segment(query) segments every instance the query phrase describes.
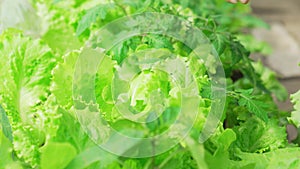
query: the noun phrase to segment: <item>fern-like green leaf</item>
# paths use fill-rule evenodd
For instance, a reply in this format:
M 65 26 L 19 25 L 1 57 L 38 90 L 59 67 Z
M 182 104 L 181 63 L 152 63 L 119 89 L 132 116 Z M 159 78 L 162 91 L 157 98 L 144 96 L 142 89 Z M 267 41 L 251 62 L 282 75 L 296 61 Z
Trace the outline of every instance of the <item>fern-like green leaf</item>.
M 249 111 L 253 113 L 258 117 L 262 119 L 263 121 L 267 122 L 268 120 L 268 114 L 267 109 L 266 111 L 267 105 L 263 102 L 261 101 L 256 99 L 255 96 L 251 95 L 252 91 L 252 89 L 248 90 L 240 90 L 239 97 L 240 95 L 240 98 L 238 102 L 240 106 L 245 106 L 248 110 Z
M 77 37 L 78 36 L 82 34 L 86 29 L 90 27 L 90 25 L 96 21 L 98 17 L 102 19 L 105 19 L 107 14 L 109 10 L 113 8 L 115 6 L 112 4 L 100 4 L 88 10 L 86 13 L 79 22 L 76 32 Z

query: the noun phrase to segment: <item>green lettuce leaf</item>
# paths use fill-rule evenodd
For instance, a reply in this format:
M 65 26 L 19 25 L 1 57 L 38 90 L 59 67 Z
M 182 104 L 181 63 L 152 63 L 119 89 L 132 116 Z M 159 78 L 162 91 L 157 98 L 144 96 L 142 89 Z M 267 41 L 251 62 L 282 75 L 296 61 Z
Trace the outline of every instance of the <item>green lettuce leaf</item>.
M 249 119 L 244 123 L 239 126 L 235 127 L 234 130 L 235 131 L 237 136 L 237 140 L 234 144 L 238 147 L 244 152 L 256 153 L 259 152 L 273 151 L 279 148 L 285 147 L 287 143 L 287 136 L 285 127 L 280 127 L 277 121 L 270 121 L 267 123 L 256 117 L 253 117 Z
M 66 109 L 70 109 L 71 108 L 73 104 L 72 93 L 72 86 L 75 67 L 76 62 L 78 58 L 80 51 L 72 51 L 62 56 L 63 61 L 57 64 L 57 65 L 53 70 L 52 72 L 53 78 L 50 89 L 51 91 L 54 95 L 58 104 Z
M 235 133 L 232 129 L 227 129 L 222 131 L 219 127 L 219 131 L 218 131 L 204 144 L 206 149 L 205 154 L 205 160 L 208 166 L 208 168 L 218 168 L 220 167 L 228 169 L 228 168 L 232 168 L 234 162 L 230 160 L 230 150 L 229 152 L 230 147 L 236 139 L 237 137 Z
M 259 154 L 253 153 L 247 153 L 237 152 L 236 154 L 241 160 L 237 162 L 234 162 L 235 166 L 236 169 L 241 168 L 262 169 L 260 168 L 273 169 L 280 169 L 284 168 L 293 169 L 298 169 L 300 166 L 300 157 L 299 159 L 300 149 L 298 148 L 283 148 L 285 149 L 280 149 L 266 153 Z
M 55 111 L 61 116 L 58 120 L 60 125 L 59 125 L 56 136 L 52 138 L 53 141 L 58 142 L 68 142 L 72 144 L 76 148 L 77 152 L 81 152 L 93 142 L 89 140 L 88 136 L 82 129 L 79 122 L 76 117 L 73 102 L 73 94 L 72 87 L 74 75 L 75 65 L 79 55 L 80 51 L 74 51 L 70 52 L 63 56 L 63 62 L 57 64 L 57 66 L 52 70 L 53 80 L 50 89 L 55 99 L 54 103 L 59 107 Z
M 42 148 L 41 149 L 41 168 L 44 169 L 54 169 L 52 168 L 60 169 L 64 169 L 76 155 L 76 150 L 71 144 L 67 143 L 61 143 L 49 142 Z M 55 159 L 57 160 L 52 160 Z
M 291 116 L 292 117 L 288 118 L 290 122 L 293 122 L 291 123 L 295 124 L 295 126 L 299 128 L 300 126 L 300 91 L 298 91 L 298 92 L 292 95 L 291 96 L 291 100 L 293 104 L 294 102 L 294 110 L 291 114 Z
M 5 136 L 0 129 L 0 158 L 1 156 L 0 163 L 0 168 L 7 169 L 11 168 L 20 169 L 22 168 L 20 163 L 15 161 L 14 162 L 13 156 L 14 158 L 12 144 L 10 140 L 7 138 Z
M 11 124 L 13 133 L 13 145 L 18 157 L 23 159 L 27 163 L 34 167 L 38 164 L 38 156 L 39 152 L 38 149 L 44 142 L 47 136 L 55 130 L 55 125 L 51 124 L 56 117 L 55 113 L 48 109 L 50 105 L 46 103 L 50 94 L 49 88 L 51 79 L 51 72 L 55 64 L 56 60 L 47 46 L 42 44 L 39 40 L 34 40 L 24 36 L 16 31 L 12 30 L 8 30 L 0 36 L 1 41 L 0 46 L 1 46 L 0 55 L 2 68 L 1 66 L 0 78 L 4 80 L 4 82 L 0 84 L 0 102 L 7 114 Z
M 70 162 L 66 168 L 69 169 L 81 169 L 90 168 L 88 167 L 96 163 L 100 162 L 100 166 L 96 167 L 102 169 L 107 168 L 107 166 L 113 163 L 117 158 L 117 156 L 111 154 L 103 150 L 98 146 L 94 146 L 86 149 L 80 153 Z

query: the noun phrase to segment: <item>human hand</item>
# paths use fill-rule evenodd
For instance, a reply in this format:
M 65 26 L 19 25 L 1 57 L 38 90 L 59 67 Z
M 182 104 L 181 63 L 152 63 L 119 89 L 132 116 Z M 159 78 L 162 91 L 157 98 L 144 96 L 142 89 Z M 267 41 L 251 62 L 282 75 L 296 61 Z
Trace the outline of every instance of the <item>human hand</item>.
M 242 3 L 246 4 L 251 0 L 227 0 L 228 2 L 233 3 L 237 3 L 239 1 Z

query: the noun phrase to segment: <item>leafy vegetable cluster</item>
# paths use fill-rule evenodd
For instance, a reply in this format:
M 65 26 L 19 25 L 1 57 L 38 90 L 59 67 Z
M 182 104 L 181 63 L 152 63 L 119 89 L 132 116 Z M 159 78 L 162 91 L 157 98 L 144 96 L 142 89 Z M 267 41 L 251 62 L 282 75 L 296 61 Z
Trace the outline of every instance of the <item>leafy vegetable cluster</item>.
M 283 86 L 277 81 L 275 73 L 249 57 L 251 52 L 267 54 L 271 51 L 266 43 L 259 42 L 249 35 L 242 32 L 255 27 L 268 27 L 265 23 L 251 15 L 251 8 L 246 5 L 227 3 L 223 0 L 135 0 L 131 1 L 123 0 L 90 0 L 32 0 L 23 2 L 15 1 L 4 1 L 0 9 L 9 8 L 10 3 L 17 3 L 16 8 L 12 9 L 24 15 L 16 15 L 15 22 L 10 22 L 6 17 L 0 16 L 0 23 L 8 26 L 2 28 L 0 38 L 0 78 L 2 82 L 0 88 L 0 168 L 30 168 L 53 169 L 66 168 L 70 169 L 101 168 L 111 169 L 170 168 L 186 169 L 191 168 L 254 168 L 292 168 L 298 169 L 300 165 L 300 153 L 299 142 L 289 143 L 287 139 L 286 125 L 290 123 L 300 128 L 300 93 L 293 94 L 292 100 L 295 104 L 295 111 L 290 115 L 278 109 L 274 100 L 284 101 L 288 96 Z M 187 138 L 167 152 L 153 157 L 136 159 L 117 156 L 103 150 L 96 145 L 83 130 L 76 115 L 73 98 L 73 82 L 75 65 L 80 54 L 90 55 L 84 48 L 87 42 L 96 42 L 91 45 L 97 49 L 97 40 L 94 35 L 101 27 L 121 17 L 144 12 L 157 12 L 171 14 L 188 20 L 192 26 L 199 28 L 209 39 L 214 46 L 223 64 L 227 83 L 226 104 L 222 118 L 215 133 L 202 144 L 198 143 L 198 136 L 205 122 L 212 103 L 211 88 L 211 80 L 208 73 L 215 63 L 211 59 L 200 63 L 193 55 L 193 51 L 183 43 L 165 35 L 148 34 L 131 38 L 116 45 L 106 53 L 95 80 L 95 93 L 101 116 L 110 126 L 124 134 L 130 135 L 132 129 L 139 130 L 148 136 L 161 133 L 171 126 L 180 112 L 181 94 L 177 84 L 166 73 L 153 69 L 141 70 L 133 65 L 146 52 L 151 52 L 154 60 L 172 54 L 189 66 L 197 84 L 200 101 L 198 108 L 199 114 L 192 129 Z M 119 112 L 121 108 L 116 103 L 116 93 L 121 93 L 126 89 L 131 97 L 124 103 L 135 118 L 148 123 L 136 123 L 124 118 Z M 160 117 L 156 119 L 156 113 L 150 113 L 145 120 L 138 118 L 140 112 L 160 112 Z M 128 83 L 123 80 L 131 79 Z M 114 94 L 112 88 L 116 89 Z

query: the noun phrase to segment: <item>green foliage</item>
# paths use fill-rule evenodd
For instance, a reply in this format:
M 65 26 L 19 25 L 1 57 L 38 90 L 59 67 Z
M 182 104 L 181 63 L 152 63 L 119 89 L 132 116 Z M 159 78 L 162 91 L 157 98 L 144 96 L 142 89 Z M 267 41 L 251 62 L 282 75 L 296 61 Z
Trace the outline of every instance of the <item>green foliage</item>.
M 243 168 L 241 167 L 248 168 L 265 168 L 269 169 L 276 168 L 280 169 L 281 168 L 288 168 L 295 169 L 299 168 L 300 164 L 299 157 L 299 149 L 295 148 L 287 148 L 283 149 L 280 149 L 266 153 L 262 154 L 251 153 L 253 154 L 239 152 L 238 154 L 237 152 L 237 156 L 242 159 L 241 162 L 236 164 L 234 168 Z
M 268 105 L 267 105 L 263 102 L 258 100 L 257 97 L 252 95 L 253 91 L 254 90 L 250 89 L 248 90 L 239 90 L 235 93 L 234 94 L 238 96 L 238 104 L 241 106 L 245 106 L 249 111 L 253 113 L 258 117 L 265 121 L 266 123 L 268 120 L 268 113 L 266 109 L 270 106 Z
M 52 69 L 55 65 L 55 59 L 50 50 L 46 45 L 41 44 L 39 40 L 33 40 L 18 33 L 7 31 L 0 36 L 2 48 L 0 54 L 2 65 L 0 77 L 5 80 L 1 85 L 1 103 L 9 118 L 13 132 L 13 145 L 17 156 L 33 166 L 36 166 L 38 162 L 38 147 L 44 142 L 46 135 L 51 135 L 56 128 L 54 124 L 48 125 L 47 124 L 56 118 L 56 115 L 48 109 L 47 100 L 49 93 L 49 89 Z
M 268 27 L 265 23 L 251 14 L 251 9 L 248 5 L 230 4 L 223 0 L 132 0 L 99 1 L 61 0 L 31 0 L 32 4 L 25 2 L 27 10 L 20 13 L 31 12 L 23 25 L 5 25 L 0 36 L 0 106 L 0 168 L 56 168 L 79 169 L 89 168 L 122 169 L 158 168 L 162 169 L 175 168 L 179 169 L 210 168 L 234 169 L 239 168 L 300 168 L 299 145 L 289 144 L 286 135 L 287 120 L 300 128 L 300 91 L 292 96 L 292 101 L 296 106 L 291 115 L 280 113 L 272 97 L 273 96 L 282 101 L 288 97 L 287 92 L 277 79 L 276 74 L 267 68 L 260 62 L 255 62 L 249 58 L 250 52 L 257 52 L 265 55 L 270 53 L 269 47 L 263 42 L 258 42 L 250 35 L 241 33 L 245 29 L 256 27 Z M 170 150 L 154 157 L 144 158 L 129 158 L 113 155 L 97 146 L 82 128 L 76 115 L 74 106 L 85 106 L 84 99 L 73 100 L 73 89 L 74 71 L 79 55 L 89 58 L 93 53 L 85 47 L 87 42 L 96 50 L 102 50 L 93 35 L 106 24 L 121 17 L 142 12 L 158 12 L 176 15 L 189 21 L 190 25 L 199 28 L 214 46 L 224 67 L 227 84 L 226 106 L 217 129 L 209 139 L 202 144 L 198 143 L 198 137 L 213 103 L 210 73 L 216 73 L 214 58 L 209 55 L 206 61 L 199 61 L 189 47 L 173 38 L 151 33 L 134 37 L 118 43 L 106 52 L 95 76 L 95 94 L 97 105 L 88 105 L 90 109 L 99 109 L 103 120 L 111 127 L 125 135 L 131 135 L 133 130 L 138 130 L 146 136 L 151 136 L 165 132 L 176 121 L 181 109 L 181 103 L 187 101 L 182 99 L 182 92 L 173 78 L 168 74 L 158 69 L 163 60 L 168 59 L 178 72 L 181 85 L 197 84 L 198 91 L 191 86 L 185 90 L 192 94 L 199 93 L 198 116 L 194 119 L 195 123 L 187 137 Z M 142 123 L 127 120 L 120 112 L 127 112 Z M 27 27 L 34 19 L 30 16 L 39 17 L 31 29 Z M 187 38 L 193 41 L 193 34 L 189 34 L 187 26 Z M 185 76 L 189 67 L 193 78 Z M 140 118 L 141 113 L 149 112 L 145 118 Z M 123 101 L 123 107 L 116 103 L 118 99 Z M 39 31 L 32 32 L 37 26 Z M 143 63 L 141 67 L 137 63 Z
M 89 28 L 92 23 L 93 23 L 99 18 L 103 20 L 105 19 L 108 11 L 109 10 L 112 8 L 114 8 L 114 5 L 112 4 L 100 4 L 88 10 L 87 12 L 82 18 L 79 23 L 77 27 L 76 34 L 77 36 L 81 34 L 88 28 Z
M 276 73 L 271 70 L 268 68 L 263 66 L 262 62 L 253 62 L 252 64 L 254 68 L 256 73 L 259 75 L 262 82 L 268 90 L 274 94 L 279 101 L 284 101 L 288 98 L 288 94 L 286 89 L 284 87 L 277 79 Z
M 237 139 L 235 144 L 244 152 L 248 152 L 253 153 L 261 152 L 272 151 L 285 146 L 287 144 L 286 137 L 287 135 L 284 127 L 280 127 L 278 126 L 278 122 L 274 121 L 271 121 L 266 124 L 262 120 L 255 118 L 251 118 L 239 126 L 235 127 L 234 129 L 237 135 Z
M 294 110 L 291 114 L 291 117 L 289 119 L 294 125 L 295 123 L 295 126 L 299 128 L 300 126 L 300 91 L 298 91 L 298 92 L 294 94 L 291 96 L 291 100 L 294 104 Z
M 1 126 L 0 128 L 1 128 L 4 135 L 12 142 L 13 140 L 12 131 L 10 123 L 5 111 L 4 110 L 0 104 L 0 114 L 1 112 L 0 121 Z
M 14 158 L 13 151 L 11 141 L 3 134 L 1 130 L 0 131 L 0 152 L 1 160 L 0 167 L 3 168 L 12 168 L 21 169 L 22 167 L 20 163 L 15 161 L 14 162 L 13 156 Z
M 76 153 L 76 150 L 71 144 L 67 143 L 60 143 L 48 142 L 41 150 L 41 168 L 50 169 L 54 168 L 61 169 L 65 168 L 71 160 L 75 157 Z M 58 159 L 54 161 L 53 160 L 53 159 Z

